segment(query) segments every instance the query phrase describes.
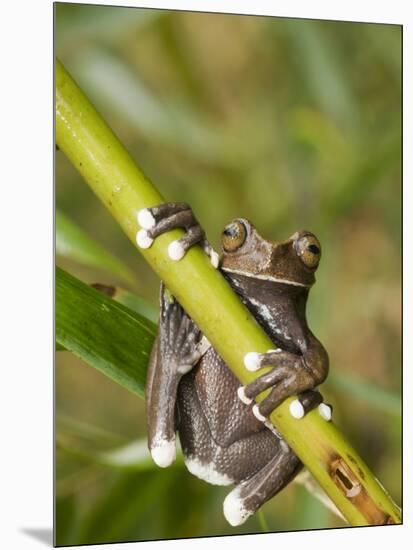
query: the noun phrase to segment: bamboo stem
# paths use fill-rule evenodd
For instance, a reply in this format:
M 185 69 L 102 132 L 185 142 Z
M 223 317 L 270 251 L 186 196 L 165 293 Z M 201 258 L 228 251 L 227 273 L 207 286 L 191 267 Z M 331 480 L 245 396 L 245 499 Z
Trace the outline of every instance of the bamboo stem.
M 94 108 L 58 60 L 56 66 L 56 142 L 118 222 L 133 243 L 139 228 L 135 214 L 142 208 L 153 206 L 165 201 L 154 186 L 146 179 L 124 147 Z M 239 300 L 219 271 L 212 267 L 208 258 L 200 247 L 193 247 L 180 262 L 171 261 L 167 254 L 168 244 L 183 235 L 182 230 L 174 230 L 157 238 L 149 249 L 138 249 L 204 333 L 243 385 L 251 382 L 257 375 L 246 370 L 243 364 L 244 355 L 251 351 L 264 352 L 272 348 L 273 344 Z M 353 525 L 367 525 L 402 522 L 399 509 L 359 456 L 332 422 L 325 422 L 315 410 L 299 420 L 293 418 L 289 412 L 290 398 L 272 413 L 270 419 L 349 523 Z M 257 400 L 264 398 L 264 393 Z

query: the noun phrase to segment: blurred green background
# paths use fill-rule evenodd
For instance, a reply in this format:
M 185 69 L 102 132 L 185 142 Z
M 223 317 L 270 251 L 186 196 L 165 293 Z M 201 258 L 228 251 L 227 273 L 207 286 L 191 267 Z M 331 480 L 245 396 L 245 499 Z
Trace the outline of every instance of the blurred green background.
M 334 407 L 334 419 L 399 505 L 401 500 L 401 289 L 401 27 L 387 25 L 319 21 L 63 4 L 55 4 L 55 47 L 58 56 L 166 199 L 190 202 L 216 249 L 222 228 L 232 217 L 247 216 L 264 236 L 278 241 L 303 228 L 316 232 L 323 246 L 323 257 L 308 307 L 309 324 L 330 353 L 331 373 L 322 390 L 325 397 Z M 56 362 L 56 456 L 57 538 L 58 545 L 169 538 L 332 527 L 345 525 L 300 486 L 292 484 L 263 507 L 263 515 L 252 518 L 239 528 L 228 527 L 222 513 L 222 501 L 229 488 L 211 486 L 189 474 L 180 463 L 164 471 L 154 466 L 146 455 L 144 402 L 70 354 L 60 350 Z M 57 263 L 84 282 L 121 285 L 157 307 L 159 281 L 62 153 L 56 155 L 56 208 L 128 267 L 133 279 L 110 273 L 58 246 Z

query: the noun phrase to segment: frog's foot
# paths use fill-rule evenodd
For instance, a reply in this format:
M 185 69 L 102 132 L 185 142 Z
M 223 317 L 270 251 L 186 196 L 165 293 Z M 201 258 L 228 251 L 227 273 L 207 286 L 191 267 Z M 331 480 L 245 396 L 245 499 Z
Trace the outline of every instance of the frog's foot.
M 259 404 L 254 405 L 253 412 L 258 419 L 265 422 L 268 415 L 283 401 L 288 397 L 299 394 L 298 398 L 291 403 L 290 412 L 295 418 L 301 418 L 309 411 L 318 405 L 322 404 L 322 395 L 312 389 L 316 386 L 314 378 L 304 364 L 302 356 L 278 349 L 270 350 L 266 353 L 248 353 L 244 358 L 244 363 L 247 369 L 251 371 L 257 370 L 264 366 L 277 365 L 272 370 L 264 374 L 246 386 L 239 389 L 237 394 L 244 403 L 249 404 L 260 393 L 271 388 L 269 395 Z M 321 410 L 327 415 L 326 404 Z
M 171 371 L 175 371 L 179 375 L 187 374 L 200 359 L 204 355 L 211 345 L 207 339 L 196 325 L 183 309 L 179 303 L 169 292 L 161 282 L 160 303 L 160 334 L 159 341 L 161 357 L 168 364 L 167 368 Z
M 164 233 L 177 228 L 181 228 L 185 229 L 186 233 L 183 237 L 170 243 L 168 250 L 168 254 L 171 259 L 177 261 L 181 260 L 185 255 L 188 249 L 197 244 L 200 244 L 209 257 L 213 266 L 218 268 L 219 257 L 205 237 L 204 232 L 189 206 L 185 203 L 181 203 L 169 202 L 150 208 L 141 209 L 137 214 L 137 220 L 141 228 L 136 235 L 136 240 L 139 247 L 144 248 L 149 248 L 152 244 L 155 238 Z
M 284 447 L 280 446 L 279 452 L 260 470 L 250 478 L 242 482 L 228 494 L 224 501 L 223 508 L 225 517 L 232 526 L 237 526 L 242 524 L 253 514 L 257 511 L 259 507 L 276 494 L 292 480 L 301 467 L 301 463 L 295 454 L 286 446 Z

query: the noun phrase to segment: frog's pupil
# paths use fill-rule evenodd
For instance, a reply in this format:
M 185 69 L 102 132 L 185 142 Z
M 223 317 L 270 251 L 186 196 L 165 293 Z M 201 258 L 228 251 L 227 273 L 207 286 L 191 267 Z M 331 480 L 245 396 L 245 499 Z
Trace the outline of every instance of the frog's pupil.
M 237 236 L 238 231 L 236 227 L 234 226 L 230 226 L 224 230 L 224 234 L 228 236 L 233 237 Z
M 307 250 L 313 253 L 314 254 L 319 254 L 320 250 L 315 244 L 312 244 L 307 247 Z

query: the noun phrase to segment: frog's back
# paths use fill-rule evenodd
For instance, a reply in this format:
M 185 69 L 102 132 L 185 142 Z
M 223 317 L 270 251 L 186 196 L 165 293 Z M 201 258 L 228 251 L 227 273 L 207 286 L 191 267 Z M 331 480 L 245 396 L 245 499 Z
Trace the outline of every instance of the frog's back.
M 211 346 L 193 370 L 184 376 L 180 385 L 185 387 L 185 391 L 179 393 L 178 402 L 181 410 L 188 398 L 188 392 L 193 392 L 193 399 L 199 404 L 198 411 L 191 410 L 191 414 L 202 414 L 206 421 L 212 437 L 218 445 L 225 447 L 242 438 L 267 429 L 252 413 L 252 403 L 249 407 L 239 399 L 237 393 L 240 383 L 215 350 Z
M 179 418 L 178 429 L 187 468 L 196 476 L 213 484 L 226 485 L 246 480 L 258 472 L 276 456 L 280 449 L 280 439 L 252 414 L 252 406 L 242 403 L 237 395 L 237 390 L 240 385 L 238 381 L 214 350 L 210 348 L 193 370 L 182 377 L 178 389 L 178 414 Z

